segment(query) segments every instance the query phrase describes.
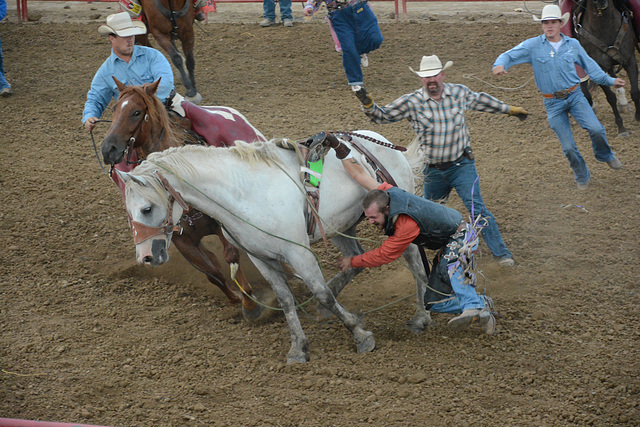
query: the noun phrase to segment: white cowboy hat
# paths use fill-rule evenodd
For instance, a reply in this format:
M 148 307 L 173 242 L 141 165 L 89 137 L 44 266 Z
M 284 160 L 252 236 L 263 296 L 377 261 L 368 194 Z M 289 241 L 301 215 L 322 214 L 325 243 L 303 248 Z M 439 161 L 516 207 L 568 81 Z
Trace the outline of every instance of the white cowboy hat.
M 559 20 L 561 21 L 563 27 L 569 20 L 569 12 L 562 14 L 559 6 L 555 5 L 548 5 L 543 8 L 542 13 L 540 18 L 533 16 L 534 21 Z
M 98 29 L 99 35 L 107 36 L 114 33 L 120 37 L 126 37 L 144 34 L 147 32 L 145 24 L 139 21 L 132 21 L 128 11 L 110 15 L 106 18 L 106 25 L 101 25 Z
M 453 65 L 453 61 L 448 61 L 443 67 L 441 62 L 435 54 L 431 56 L 423 56 L 421 61 L 419 70 L 417 71 L 413 70 L 409 65 L 409 69 L 417 75 L 422 78 L 435 76 L 448 68 Z

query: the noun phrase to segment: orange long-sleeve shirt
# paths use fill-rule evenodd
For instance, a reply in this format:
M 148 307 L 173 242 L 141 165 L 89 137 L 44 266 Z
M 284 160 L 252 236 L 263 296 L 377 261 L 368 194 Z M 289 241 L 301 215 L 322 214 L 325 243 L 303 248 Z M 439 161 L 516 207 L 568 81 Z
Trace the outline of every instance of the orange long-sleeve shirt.
M 388 237 L 381 246 L 365 253 L 351 258 L 351 266 L 355 268 L 362 268 L 377 267 L 391 262 L 399 258 L 406 249 L 420 233 L 420 229 L 416 221 L 405 213 L 398 215 L 394 224 L 394 234 Z M 392 187 L 389 183 L 383 183 L 377 188 L 380 190 L 386 190 Z

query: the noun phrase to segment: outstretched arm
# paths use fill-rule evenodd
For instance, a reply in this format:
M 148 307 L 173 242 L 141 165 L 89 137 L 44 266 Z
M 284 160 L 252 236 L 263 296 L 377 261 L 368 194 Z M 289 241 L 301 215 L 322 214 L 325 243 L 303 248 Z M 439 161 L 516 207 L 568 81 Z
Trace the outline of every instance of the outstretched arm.
M 368 191 L 378 188 L 379 184 L 373 177 L 371 177 L 360 163 L 350 155 L 350 149 L 338 139 L 335 135 L 327 134 L 323 143 L 334 149 L 336 153 L 336 157 L 341 160 L 344 168 L 351 177 L 353 179 Z
M 352 157 L 347 159 L 343 159 L 342 162 L 344 168 L 351 177 L 353 179 L 364 188 L 368 191 L 370 191 L 378 188 L 380 184 L 372 177 L 369 174 L 359 162 L 354 158 Z

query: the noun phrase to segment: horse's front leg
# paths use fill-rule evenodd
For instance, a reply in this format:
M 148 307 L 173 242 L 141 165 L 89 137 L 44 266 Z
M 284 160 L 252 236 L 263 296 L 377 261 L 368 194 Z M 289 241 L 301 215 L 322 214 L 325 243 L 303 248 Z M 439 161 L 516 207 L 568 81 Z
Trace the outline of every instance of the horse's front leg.
M 186 98 L 193 98 L 197 93 L 197 91 L 193 85 L 185 69 L 182 56 L 168 35 L 155 31 L 153 33 L 155 38 L 162 48 L 168 53 L 171 60 L 180 74 L 184 86 L 186 90 Z
M 240 255 L 238 249 L 229 242 L 224 235 L 220 226 L 216 234 L 217 234 L 223 246 L 223 254 L 226 262 L 234 269 L 235 265 L 235 275 L 231 278 L 237 282 L 242 291 L 242 302 L 243 314 L 245 318 L 250 321 L 254 321 L 258 319 L 262 313 L 262 307 L 254 302 L 252 298 L 252 288 L 241 269 L 239 265 Z
M 617 104 L 617 99 L 616 95 L 609 86 L 600 85 L 612 110 L 615 117 L 615 122 L 618 128 L 618 137 L 628 137 L 629 133 L 623 124 L 623 120 L 618 109 Z
M 209 281 L 221 289 L 231 304 L 237 304 L 241 302 L 241 297 L 228 286 L 215 256 L 210 252 L 200 247 L 199 244 L 202 236 L 198 235 L 192 236 L 188 231 L 184 231 L 181 235 L 174 234 L 172 238 L 172 242 L 188 262 L 192 264 L 197 269 L 204 273 Z
M 630 95 L 634 103 L 635 107 L 635 120 L 640 122 L 640 91 L 639 87 L 638 78 L 639 72 L 637 63 L 634 56 L 633 60 L 629 62 L 628 66 L 625 68 L 631 88 L 630 91 Z
M 274 261 L 265 261 L 249 255 L 250 259 L 263 276 L 270 284 L 284 313 L 291 335 L 291 347 L 287 355 L 287 363 L 305 363 L 308 359 L 308 343 L 300 322 L 296 312 L 296 306 L 294 297 L 283 275 L 281 265 Z

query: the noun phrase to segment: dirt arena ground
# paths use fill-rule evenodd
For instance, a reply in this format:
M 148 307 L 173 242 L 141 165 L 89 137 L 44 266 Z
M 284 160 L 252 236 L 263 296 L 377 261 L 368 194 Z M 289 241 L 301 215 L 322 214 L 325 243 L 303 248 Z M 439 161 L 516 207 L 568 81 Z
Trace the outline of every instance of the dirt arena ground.
M 586 133 L 573 124 L 576 137 L 593 175 L 590 189 L 578 192 L 556 138 L 548 127 L 540 95 L 532 82 L 530 66 L 518 66 L 501 81 L 491 76 L 491 65 L 499 53 L 540 31 L 512 2 L 501 11 L 455 3 L 456 13 L 446 13 L 430 3 L 410 4 L 410 17 L 391 20 L 389 5 L 375 4 L 385 41 L 372 55 L 364 79 L 375 100 L 385 104 L 421 84 L 406 66 L 417 66 L 422 55 L 435 53 L 454 62 L 446 77 L 530 110 L 526 123 L 504 116 L 469 112 L 468 117 L 484 197 L 517 261 L 514 269 L 497 268 L 483 243 L 479 261 L 486 289 L 500 314 L 497 334 L 489 338 L 476 329 L 456 335 L 445 328 L 450 315 L 434 315 L 437 327 L 415 335 L 403 327 L 414 311 L 412 298 L 375 312 L 371 310 L 413 294 L 409 274 L 400 262 L 364 273 L 346 288 L 339 300 L 351 311 L 362 311 L 378 342 L 375 352 L 359 355 L 343 325 L 301 316 L 311 347 L 309 364 L 286 366 L 289 336 L 283 316 L 276 314 L 254 325 L 243 320 L 240 309 L 233 306 L 174 250 L 169 264 L 155 269 L 138 267 L 119 192 L 98 166 L 89 137 L 79 121 L 92 75 L 108 54 L 107 42 L 96 33 L 99 21 L 114 10 L 113 5 L 74 3 L 47 10 L 44 2 L 30 2 L 30 12 L 40 20 L 20 25 L 11 4 L 9 21 L 0 25 L 7 75 L 16 94 L 0 101 L 0 265 L 0 417 L 120 426 L 245 425 L 507 425 L 511 426 L 632 425 L 640 424 L 638 234 L 640 125 L 625 115 L 631 138 L 617 139 L 612 115 L 598 92 L 599 115 L 625 168 L 617 172 L 594 160 Z M 408 124 L 374 125 L 367 120 L 346 85 L 339 54 L 334 51 L 326 23 L 318 19 L 306 24 L 296 3 L 294 28 L 259 28 L 260 4 L 250 4 L 236 10 L 225 3 L 197 35 L 197 80 L 206 104 L 234 106 L 267 136 L 301 139 L 322 130 L 372 129 L 405 146 L 413 136 Z M 326 278 L 334 274 L 335 253 L 328 254 L 324 254 Z M 268 295 L 261 278 L 252 278 L 260 296 Z M 304 301 L 310 293 L 294 284 L 297 296 Z M 448 204 L 461 210 L 457 195 Z M 98 143 L 106 130 L 105 125 L 96 132 Z

